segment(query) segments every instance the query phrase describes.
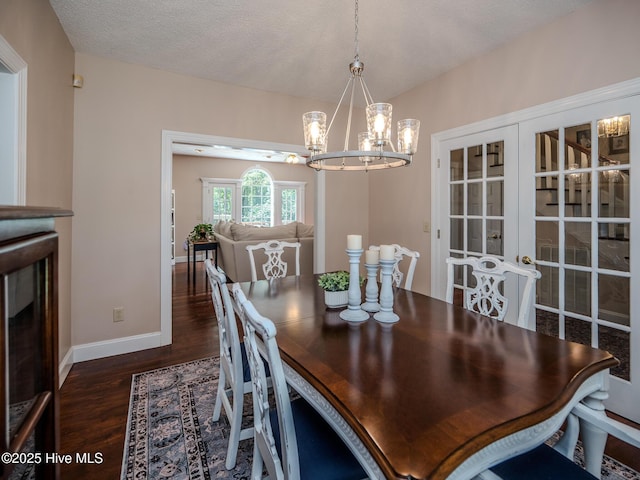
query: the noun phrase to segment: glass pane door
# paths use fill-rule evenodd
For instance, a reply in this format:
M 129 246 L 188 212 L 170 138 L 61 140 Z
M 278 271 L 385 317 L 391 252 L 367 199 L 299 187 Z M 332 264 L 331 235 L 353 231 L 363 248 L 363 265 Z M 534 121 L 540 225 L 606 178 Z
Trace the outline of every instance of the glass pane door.
M 212 223 L 214 223 L 221 220 L 228 221 L 232 219 L 233 209 L 233 204 L 234 188 L 229 186 L 214 186 L 212 190 L 213 195 L 212 198 L 213 205 L 212 206 L 213 214 Z
M 640 118 L 635 101 L 609 102 L 536 119 L 521 125 L 521 200 L 520 205 L 521 231 L 520 254 L 535 258 L 536 268 L 543 274 L 536 284 L 535 327 L 540 332 L 610 351 L 621 361 L 620 366 L 611 370 L 611 395 L 606 407 L 638 422 L 637 403 L 640 399 L 639 388 L 632 383 L 635 359 L 632 354 L 634 332 L 632 311 L 637 308 L 631 296 L 633 268 L 631 226 L 637 213 L 632 197 L 631 185 L 632 163 L 637 161 L 632 140 L 636 119 Z
M 517 230 L 517 204 L 506 201 L 506 198 L 517 198 L 517 183 L 504 181 L 508 177 L 517 178 L 517 127 L 507 127 L 443 142 L 440 151 L 440 185 L 446 185 L 447 191 L 440 195 L 441 203 L 447 206 L 442 214 L 444 228 L 440 232 L 444 244 L 449 246 L 441 252 L 443 258 L 436 260 L 444 266 L 446 256 L 461 257 L 489 255 L 511 260 L 515 258 L 518 239 Z M 474 287 L 474 277 L 462 267 L 456 267 L 455 274 L 454 303 L 461 304 L 465 287 Z M 518 284 L 506 283 L 504 295 L 511 299 L 510 304 L 518 305 Z M 507 320 L 515 323 L 518 313 L 516 308 L 509 310 Z

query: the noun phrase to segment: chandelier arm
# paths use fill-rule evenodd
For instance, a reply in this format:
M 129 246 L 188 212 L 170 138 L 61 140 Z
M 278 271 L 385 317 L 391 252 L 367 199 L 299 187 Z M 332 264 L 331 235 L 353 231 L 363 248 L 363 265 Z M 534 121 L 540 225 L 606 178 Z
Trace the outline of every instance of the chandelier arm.
M 373 103 L 374 103 L 373 98 L 363 77 L 361 75 L 359 78 L 364 97 L 367 105 L 368 106 Z
M 329 133 L 332 125 L 342 104 L 343 100 L 348 89 L 353 80 L 353 77 L 349 77 L 348 81 L 342 94 L 335 110 L 331 119 L 325 135 L 328 136 Z
M 352 117 L 354 99 L 355 87 L 355 82 L 351 82 L 351 95 L 349 105 L 349 110 L 347 122 L 346 132 L 344 146 L 345 151 L 349 149 L 349 142 Z

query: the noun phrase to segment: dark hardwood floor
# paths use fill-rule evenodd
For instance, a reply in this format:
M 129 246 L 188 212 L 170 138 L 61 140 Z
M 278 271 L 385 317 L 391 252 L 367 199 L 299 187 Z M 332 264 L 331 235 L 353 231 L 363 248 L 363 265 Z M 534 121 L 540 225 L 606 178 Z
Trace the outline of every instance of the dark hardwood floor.
M 61 465 L 61 479 L 119 479 L 120 475 L 132 376 L 133 374 L 218 354 L 219 350 L 217 331 L 210 294 L 207 288 L 207 282 L 202 263 L 198 264 L 196 287 L 188 280 L 186 262 L 174 267 L 173 280 L 173 345 L 75 364 L 68 376 L 61 390 L 60 422 L 61 426 L 61 452 L 65 454 L 88 453 L 102 453 L 103 464 L 79 464 Z
M 101 453 L 103 460 L 101 464 L 80 464 L 61 465 L 61 479 L 76 479 L 115 480 L 120 476 L 132 374 L 215 355 L 219 352 L 217 332 L 210 296 L 202 264 L 198 264 L 196 287 L 187 277 L 187 269 L 184 263 L 175 265 L 173 275 L 173 344 L 170 346 L 74 364 L 61 390 L 60 422 L 61 426 L 61 454 L 91 453 Z M 607 453 L 640 472 L 640 456 L 638 450 L 610 439 L 607 446 Z

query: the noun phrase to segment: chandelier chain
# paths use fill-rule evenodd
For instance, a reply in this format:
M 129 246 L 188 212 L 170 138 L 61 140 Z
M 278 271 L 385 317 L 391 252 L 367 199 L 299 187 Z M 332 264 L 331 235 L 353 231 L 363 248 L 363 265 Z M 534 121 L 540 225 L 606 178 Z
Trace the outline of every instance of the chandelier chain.
M 358 32 L 359 34 L 358 25 L 358 0 L 355 0 L 355 12 L 354 16 L 355 26 L 354 30 L 355 42 L 355 58 L 359 60 L 359 43 Z

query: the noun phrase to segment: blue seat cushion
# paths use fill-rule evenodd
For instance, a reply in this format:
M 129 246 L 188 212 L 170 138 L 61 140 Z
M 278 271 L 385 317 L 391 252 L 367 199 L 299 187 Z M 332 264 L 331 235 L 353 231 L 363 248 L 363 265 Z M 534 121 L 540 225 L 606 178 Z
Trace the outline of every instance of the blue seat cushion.
M 251 379 L 250 367 L 248 362 L 248 358 L 244 342 L 240 342 L 240 347 L 242 359 L 243 373 L 243 381 L 248 383 Z M 263 359 L 266 375 L 268 378 L 270 375 L 270 371 L 267 362 Z
M 301 398 L 292 401 L 291 404 L 297 440 L 300 470 L 300 478 L 306 480 L 351 480 L 367 478 L 365 471 L 339 436 L 326 422 L 315 409 Z M 273 432 L 276 442 L 276 447 L 281 457 L 281 450 L 279 430 L 276 410 L 272 410 L 270 415 Z
M 500 477 L 505 480 L 550 480 L 554 479 L 561 480 L 574 480 L 587 479 L 592 480 L 596 478 L 588 472 L 553 448 L 544 444 L 539 447 L 494 466 L 491 470 Z

